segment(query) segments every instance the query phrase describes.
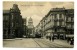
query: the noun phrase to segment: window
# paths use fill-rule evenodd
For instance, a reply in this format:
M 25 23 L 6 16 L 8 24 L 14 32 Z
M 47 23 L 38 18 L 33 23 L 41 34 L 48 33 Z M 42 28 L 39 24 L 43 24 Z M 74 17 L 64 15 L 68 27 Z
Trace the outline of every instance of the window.
M 72 21 L 74 21 L 74 18 L 71 18 Z
M 58 20 L 57 24 L 59 27 L 59 23 L 60 23 Z
M 54 22 L 55 27 L 57 24 L 57 22 Z
M 3 15 L 3 20 L 8 20 L 9 18 L 8 14 L 7 16 L 6 14 L 4 17 Z
M 52 14 L 49 15 L 52 16 Z
M 59 14 L 59 18 L 61 19 L 62 18 L 62 14 Z
M 13 26 L 13 21 L 12 23 L 12 28 Z
M 13 16 L 12 14 L 12 18 L 13 20 Z
M 70 24 L 66 27 L 71 28 L 71 25 Z
M 71 17 L 70 18 L 69 16 L 68 21 L 71 21 Z
M 65 24 L 64 20 L 62 23 L 62 26 L 66 25 Z
M 52 14 L 52 20 L 54 20 L 54 16 Z
M 6 18 L 6 16 L 3 16 L 3 20 L 7 19 Z
M 57 14 L 57 18 L 59 19 L 59 14 Z
M 60 26 L 62 25 L 62 22 L 63 21 L 59 22 Z
M 74 28 L 74 25 L 72 25 L 72 28 Z
M 54 14 L 54 19 L 57 19 L 57 14 Z

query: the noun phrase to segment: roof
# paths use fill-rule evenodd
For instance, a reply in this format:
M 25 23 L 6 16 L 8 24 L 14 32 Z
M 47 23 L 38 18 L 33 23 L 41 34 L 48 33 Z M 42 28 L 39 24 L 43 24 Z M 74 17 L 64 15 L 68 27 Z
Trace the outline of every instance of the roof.
M 66 9 L 68 13 L 74 13 L 74 9 Z
M 6 13 L 10 13 L 10 10 L 3 10 L 4 15 Z

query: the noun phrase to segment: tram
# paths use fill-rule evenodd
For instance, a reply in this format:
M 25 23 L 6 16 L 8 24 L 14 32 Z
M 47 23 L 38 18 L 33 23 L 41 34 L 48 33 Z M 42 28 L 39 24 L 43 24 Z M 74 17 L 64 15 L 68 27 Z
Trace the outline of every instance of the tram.
M 41 38 L 41 33 L 36 33 L 35 36 L 35 38 Z

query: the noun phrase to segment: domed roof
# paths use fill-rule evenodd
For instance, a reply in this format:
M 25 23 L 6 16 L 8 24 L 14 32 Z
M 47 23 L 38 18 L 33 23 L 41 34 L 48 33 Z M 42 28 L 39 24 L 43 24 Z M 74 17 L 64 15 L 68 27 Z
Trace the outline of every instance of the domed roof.
M 33 28 L 33 19 L 30 17 L 28 21 L 28 28 Z
M 29 21 L 33 21 L 31 17 L 30 16 Z

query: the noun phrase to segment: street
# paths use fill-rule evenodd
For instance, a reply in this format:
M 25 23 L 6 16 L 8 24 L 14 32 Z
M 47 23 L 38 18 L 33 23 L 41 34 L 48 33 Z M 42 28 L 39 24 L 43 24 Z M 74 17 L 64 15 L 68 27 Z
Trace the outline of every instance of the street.
M 73 45 L 68 44 L 66 41 L 60 40 L 54 40 L 54 42 L 47 40 L 49 39 L 37 38 L 16 38 L 14 39 L 9 39 L 3 40 L 3 47 L 17 48 L 73 48 L 75 46 Z

